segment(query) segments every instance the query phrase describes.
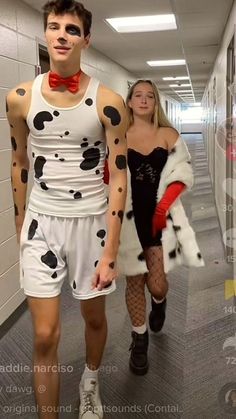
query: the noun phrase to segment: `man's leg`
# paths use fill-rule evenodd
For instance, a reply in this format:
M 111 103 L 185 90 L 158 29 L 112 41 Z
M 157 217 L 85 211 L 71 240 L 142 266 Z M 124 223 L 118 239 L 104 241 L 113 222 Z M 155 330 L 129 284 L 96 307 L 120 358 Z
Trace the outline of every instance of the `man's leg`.
M 59 382 L 57 350 L 60 333 L 60 321 L 59 316 L 60 297 L 46 298 L 42 298 L 28 297 L 28 302 L 32 317 L 34 329 L 34 348 L 33 359 L 34 377 L 35 395 L 37 404 L 39 411 L 39 419 L 58 419 L 59 416 L 57 410 L 59 403 Z
M 101 296 L 93 298 L 86 300 L 81 300 L 81 312 L 83 317 L 85 321 L 85 329 L 86 351 L 86 364 L 90 370 L 97 370 L 101 362 L 102 357 L 106 341 L 107 333 L 107 324 L 105 312 L 105 296 Z

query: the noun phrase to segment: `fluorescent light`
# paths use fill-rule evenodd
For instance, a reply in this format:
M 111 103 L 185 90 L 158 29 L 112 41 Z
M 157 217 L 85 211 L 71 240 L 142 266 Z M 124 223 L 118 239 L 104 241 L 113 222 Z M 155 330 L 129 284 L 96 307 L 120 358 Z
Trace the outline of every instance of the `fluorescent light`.
M 168 80 L 187 80 L 190 78 L 186 76 L 179 76 L 181 77 L 175 76 L 177 77 L 163 77 L 162 79 L 167 81 Z
M 132 17 L 110 18 L 104 19 L 117 31 L 123 33 L 142 32 L 157 31 L 170 30 L 177 29 L 177 27 L 174 14 L 164 14 L 162 15 L 136 16 Z
M 179 60 L 161 60 L 151 61 L 147 61 L 147 64 L 151 66 L 168 66 L 185 65 L 186 63 L 187 62 L 183 59 Z
M 176 93 L 192 93 L 192 91 L 190 90 L 175 90 Z
M 173 87 L 186 87 L 191 86 L 191 84 L 185 83 L 183 84 L 178 85 L 180 84 L 171 84 L 168 86 Z

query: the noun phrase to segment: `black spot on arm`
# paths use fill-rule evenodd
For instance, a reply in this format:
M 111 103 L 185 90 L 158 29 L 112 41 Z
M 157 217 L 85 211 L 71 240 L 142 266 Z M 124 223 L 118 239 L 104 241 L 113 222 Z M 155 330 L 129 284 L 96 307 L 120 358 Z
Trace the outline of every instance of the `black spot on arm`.
M 22 169 L 21 172 L 21 179 L 22 183 L 27 183 L 28 181 L 28 170 L 26 169 Z
M 112 269 L 114 269 L 115 264 L 114 260 L 113 262 L 109 263 L 109 267 Z
M 17 95 L 22 96 L 24 96 L 26 94 L 26 90 L 22 88 L 18 88 L 16 91 Z
M 127 160 L 125 155 L 118 155 L 116 158 L 115 163 L 118 169 L 123 170 L 121 169 L 126 169 L 127 165 Z
M 18 216 L 19 214 L 18 208 L 16 204 L 14 204 L 14 208 L 15 216 Z
M 111 124 L 114 126 L 119 125 L 121 121 L 121 117 L 119 111 L 115 108 L 112 106 L 105 106 L 103 110 L 105 116 L 109 118 L 111 120 Z
M 12 136 L 11 139 L 12 148 L 15 152 L 17 149 L 17 144 L 15 139 L 16 138 Z
M 114 142 L 116 145 L 119 144 L 119 140 L 120 142 L 119 138 L 116 138 Z
M 124 211 L 123 210 L 119 210 L 118 213 L 118 217 L 120 218 L 121 224 L 123 221 Z

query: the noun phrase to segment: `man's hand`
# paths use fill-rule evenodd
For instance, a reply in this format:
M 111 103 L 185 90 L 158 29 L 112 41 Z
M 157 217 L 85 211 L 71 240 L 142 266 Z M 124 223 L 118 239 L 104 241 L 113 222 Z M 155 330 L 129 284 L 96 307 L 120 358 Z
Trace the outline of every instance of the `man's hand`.
M 92 289 L 97 288 L 98 292 L 105 288 L 109 286 L 112 282 L 113 280 L 117 278 L 117 273 L 115 265 L 116 263 L 110 259 L 105 258 L 103 257 L 98 264 L 96 269 L 92 283 Z

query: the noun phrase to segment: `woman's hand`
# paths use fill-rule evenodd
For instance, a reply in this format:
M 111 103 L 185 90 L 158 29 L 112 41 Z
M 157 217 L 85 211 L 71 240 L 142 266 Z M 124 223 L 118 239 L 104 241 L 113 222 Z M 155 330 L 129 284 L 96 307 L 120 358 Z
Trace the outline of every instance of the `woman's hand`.
M 110 259 L 103 257 L 99 262 L 96 268 L 94 276 L 92 283 L 92 289 L 97 288 L 98 292 L 105 288 L 108 288 L 111 284 L 113 280 L 117 278 L 117 273 L 116 268 L 115 266 L 116 262 Z

